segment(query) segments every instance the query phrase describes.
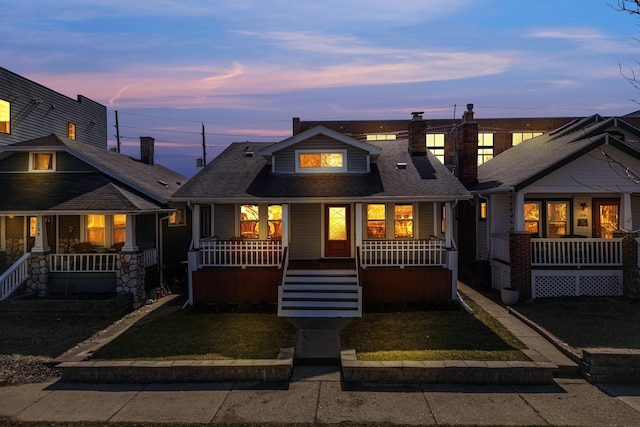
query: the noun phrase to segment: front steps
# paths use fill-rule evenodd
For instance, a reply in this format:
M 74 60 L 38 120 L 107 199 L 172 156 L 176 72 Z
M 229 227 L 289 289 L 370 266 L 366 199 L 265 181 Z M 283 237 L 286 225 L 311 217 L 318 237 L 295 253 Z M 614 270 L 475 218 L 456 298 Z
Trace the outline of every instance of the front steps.
M 310 270 L 286 270 L 283 283 L 279 288 L 279 294 L 278 315 L 286 317 L 360 317 L 362 313 L 361 308 L 361 289 L 358 284 L 357 271 L 353 269 L 332 269 Z

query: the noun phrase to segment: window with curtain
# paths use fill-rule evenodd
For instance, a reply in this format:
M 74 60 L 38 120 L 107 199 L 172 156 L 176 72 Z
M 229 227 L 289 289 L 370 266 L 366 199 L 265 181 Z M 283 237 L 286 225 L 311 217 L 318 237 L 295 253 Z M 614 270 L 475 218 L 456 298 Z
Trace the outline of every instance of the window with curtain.
M 273 240 L 278 240 L 282 238 L 282 205 L 268 205 L 268 226 L 267 235 L 268 239 Z
M 87 237 L 89 242 L 94 246 L 101 247 L 105 247 L 105 234 L 106 226 L 105 215 L 97 215 L 91 214 L 87 216 Z
M 372 239 L 382 239 L 386 238 L 386 208 L 385 204 L 367 204 L 367 238 Z
M 414 223 L 413 212 L 413 205 L 409 204 L 398 204 L 394 206 L 394 238 L 413 238 L 413 227 Z
M 240 205 L 240 234 L 242 238 L 249 239 L 259 239 L 259 209 L 258 205 Z
M 125 242 L 126 234 L 126 215 L 122 214 L 113 215 L 113 229 L 112 244 Z

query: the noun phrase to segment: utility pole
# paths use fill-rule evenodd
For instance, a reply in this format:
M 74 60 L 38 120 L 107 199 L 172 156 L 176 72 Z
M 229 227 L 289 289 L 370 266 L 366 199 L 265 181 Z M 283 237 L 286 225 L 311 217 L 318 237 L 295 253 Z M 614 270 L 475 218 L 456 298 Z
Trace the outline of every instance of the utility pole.
M 202 140 L 203 160 L 203 167 L 206 166 L 207 163 L 206 158 L 206 152 L 205 133 L 205 127 L 203 121 L 202 124 Z
M 116 133 L 117 145 L 116 149 L 119 154 L 120 152 L 120 136 L 119 129 L 118 116 L 118 112 L 116 109 L 115 114 L 115 121 Z

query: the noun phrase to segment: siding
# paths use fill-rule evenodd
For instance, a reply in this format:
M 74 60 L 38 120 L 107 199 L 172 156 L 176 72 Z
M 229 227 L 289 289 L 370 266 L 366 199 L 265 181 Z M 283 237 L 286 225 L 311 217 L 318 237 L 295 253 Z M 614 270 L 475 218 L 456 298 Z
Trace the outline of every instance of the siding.
M 493 216 L 492 222 L 494 229 L 493 234 L 507 235 L 512 229 L 512 224 L 510 214 L 512 207 L 511 197 L 509 193 L 501 193 L 490 196 L 490 206 L 489 208 Z
M 275 153 L 276 161 L 275 160 L 276 172 L 281 173 L 295 173 L 295 150 L 347 150 L 347 172 L 363 173 L 367 171 L 367 152 L 358 148 L 329 138 L 323 135 L 318 135 L 304 141 L 286 148 Z
M 190 209 L 186 209 L 186 225 L 182 226 L 169 226 L 167 220 L 161 221 L 163 241 L 163 259 L 164 267 L 168 269 L 174 269 L 183 270 L 182 262 L 186 261 L 189 248 L 191 241 L 191 231 L 192 217 Z
M 434 228 L 434 203 L 418 203 L 418 234 L 416 237 L 420 239 L 429 239 L 431 235 L 436 235 Z
M 65 152 L 56 152 L 56 171 L 63 172 L 92 172 L 97 170 L 76 157 L 69 154 Z
M 321 231 L 321 204 L 292 204 L 290 213 L 291 231 L 291 236 L 290 251 L 289 255 L 291 259 L 317 259 L 321 257 L 321 242 L 322 238 Z
M 80 95 L 77 99 L 73 99 L 0 67 L 0 99 L 11 102 L 11 134 L 0 133 L 0 147 L 53 134 L 64 137 L 68 137 L 68 122 L 76 124 L 76 141 L 107 148 L 107 110 L 105 106 Z
M 236 235 L 235 218 L 235 206 L 232 204 L 227 204 L 221 205 L 219 204 L 214 206 L 213 212 L 214 222 L 213 235 L 218 236 L 219 239 L 224 240 L 230 239 Z

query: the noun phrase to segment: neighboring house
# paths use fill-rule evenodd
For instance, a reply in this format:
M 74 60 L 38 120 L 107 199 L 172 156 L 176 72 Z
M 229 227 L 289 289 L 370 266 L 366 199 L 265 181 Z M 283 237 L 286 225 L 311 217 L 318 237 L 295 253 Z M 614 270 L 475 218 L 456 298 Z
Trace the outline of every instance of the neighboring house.
M 524 142 L 477 166 L 477 124 L 472 115 L 459 128 L 461 135 L 458 141 L 459 178 L 474 195 L 473 201 L 459 204 L 459 222 L 460 246 L 471 249 L 468 253 L 460 253 L 460 268 L 469 272 L 474 280 L 497 289 L 509 286 L 519 288 L 523 298 L 566 296 L 610 296 L 623 294 L 623 281 L 637 276 L 637 246 L 634 238 L 638 233 L 624 233 L 640 228 L 640 130 L 621 118 L 603 118 L 597 115 L 575 120 L 560 128 Z
M 363 304 L 433 301 L 450 301 L 457 296 L 457 252 L 453 229 L 455 204 L 470 197 L 469 193 L 442 163 L 425 148 L 426 124 L 420 113 L 415 113 L 408 123 L 408 137 L 364 142 L 321 126 L 314 127 L 277 143 L 236 143 L 231 145 L 173 195 L 174 200 L 188 203 L 193 209 L 193 247 L 189 257 L 189 302 L 193 304 L 224 302 L 233 303 L 277 303 L 279 316 L 361 316 Z
M 154 139 L 149 137 L 141 137 L 141 157 L 139 161 L 106 149 L 106 107 L 81 97 L 79 105 L 65 96 L 4 70 L 0 69 L 0 221 L 0 299 L 6 299 L 16 291 L 44 296 L 51 294 L 108 293 L 132 294 L 134 307 L 143 304 L 156 287 L 166 279 L 159 276 L 170 271 L 177 275 L 182 270 L 191 236 L 188 215 L 184 208 L 170 204 L 170 195 L 188 179 L 181 175 L 154 163 Z M 8 104 L 9 116 L 3 113 Z

